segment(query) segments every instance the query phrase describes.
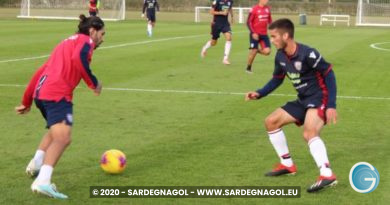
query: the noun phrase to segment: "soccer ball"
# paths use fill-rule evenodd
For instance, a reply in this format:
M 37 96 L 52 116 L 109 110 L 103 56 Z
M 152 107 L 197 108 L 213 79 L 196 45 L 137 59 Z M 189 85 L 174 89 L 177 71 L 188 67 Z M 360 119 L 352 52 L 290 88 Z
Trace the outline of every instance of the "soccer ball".
M 102 155 L 100 163 L 102 169 L 106 172 L 112 174 L 118 174 L 124 171 L 124 170 L 126 166 L 126 157 L 124 153 L 119 150 L 113 149 L 107 151 Z

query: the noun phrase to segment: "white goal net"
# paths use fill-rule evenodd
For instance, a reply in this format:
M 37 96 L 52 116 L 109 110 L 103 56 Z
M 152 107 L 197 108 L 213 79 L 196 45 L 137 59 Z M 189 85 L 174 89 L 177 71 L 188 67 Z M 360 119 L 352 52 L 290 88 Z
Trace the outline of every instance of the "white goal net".
M 211 22 L 213 16 L 210 14 L 211 6 L 196 6 L 195 9 L 195 22 Z M 247 21 L 248 14 L 251 8 L 247 7 L 235 7 L 231 8 L 233 9 L 234 22 L 239 23 L 246 23 L 246 19 Z
M 89 0 L 22 0 L 21 5 L 21 12 L 18 18 L 26 18 L 49 19 L 78 19 L 79 15 L 82 14 L 89 15 Z M 103 20 L 113 20 L 113 21 L 125 19 L 125 0 L 100 0 L 99 15 Z
M 358 26 L 390 26 L 390 0 L 359 0 L 358 3 L 357 9 L 356 24 Z

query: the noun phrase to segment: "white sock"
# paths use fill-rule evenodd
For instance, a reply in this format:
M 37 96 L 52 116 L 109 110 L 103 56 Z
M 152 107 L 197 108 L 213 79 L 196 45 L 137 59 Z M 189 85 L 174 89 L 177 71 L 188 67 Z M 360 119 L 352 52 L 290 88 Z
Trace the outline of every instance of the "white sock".
M 308 143 L 310 150 L 311 153 L 317 165 L 320 169 L 320 175 L 323 176 L 329 177 L 332 176 L 332 171 L 329 167 L 329 162 L 325 145 L 321 138 L 319 136 L 315 136 L 317 137 L 312 138 Z
M 293 162 L 289 153 L 289 151 L 285 135 L 282 129 L 278 129 L 270 132 L 268 132 L 269 138 L 273 146 L 277 153 L 280 158 L 282 164 L 286 166 L 291 167 L 293 164 Z
M 37 167 L 41 167 L 42 166 L 45 154 L 46 153 L 42 150 L 38 149 L 35 154 L 33 160 L 34 158 L 35 164 Z
M 43 165 L 40 170 L 39 174 L 34 183 L 36 183 L 40 185 L 45 184 L 50 184 L 51 180 L 52 173 L 53 171 L 53 167 L 49 165 Z
M 228 59 L 230 52 L 232 43 L 230 42 L 232 41 L 226 41 L 225 45 L 224 56 L 224 60 Z
M 207 41 L 207 43 L 203 46 L 202 51 L 203 52 L 207 50 L 207 49 L 211 47 L 211 41 Z
M 147 32 L 150 34 L 148 35 L 152 35 L 152 25 L 151 24 L 147 24 Z

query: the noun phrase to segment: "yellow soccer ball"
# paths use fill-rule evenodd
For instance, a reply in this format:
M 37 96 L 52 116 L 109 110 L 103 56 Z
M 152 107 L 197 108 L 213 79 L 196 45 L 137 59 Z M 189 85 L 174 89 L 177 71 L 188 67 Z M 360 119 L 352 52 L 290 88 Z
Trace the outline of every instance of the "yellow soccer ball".
M 126 157 L 124 153 L 119 150 L 113 149 L 107 151 L 102 155 L 100 163 L 102 169 L 106 172 L 112 174 L 118 174 L 123 172 L 126 166 Z

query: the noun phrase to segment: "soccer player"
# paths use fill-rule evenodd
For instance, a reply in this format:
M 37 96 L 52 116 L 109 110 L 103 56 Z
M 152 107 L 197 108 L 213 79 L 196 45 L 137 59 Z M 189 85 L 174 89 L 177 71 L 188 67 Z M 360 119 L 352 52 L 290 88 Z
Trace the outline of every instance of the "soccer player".
M 97 16 L 99 12 L 100 2 L 100 0 L 90 0 L 89 3 L 89 12 L 90 16 Z
M 211 25 L 211 33 L 212 37 L 203 47 L 201 52 L 201 56 L 203 59 L 206 55 L 207 49 L 211 47 L 216 45 L 219 38 L 221 31 L 224 35 L 226 40 L 225 44 L 224 57 L 222 63 L 226 65 L 230 65 L 229 58 L 229 54 L 231 49 L 232 39 L 232 35 L 229 21 L 228 20 L 228 15 L 230 12 L 232 24 L 233 22 L 233 13 L 232 8 L 233 4 L 233 0 L 214 0 L 212 4 L 212 8 L 211 9 L 210 14 L 214 16 Z
M 73 91 L 79 83 L 82 78 L 94 92 L 96 96 L 101 94 L 102 86 L 97 79 L 92 73 L 89 65 L 92 57 L 93 52 L 103 41 L 103 37 L 105 34 L 104 23 L 99 17 L 91 16 L 87 18 L 85 15 L 80 15 L 80 22 L 78 26 L 78 32 L 56 46 L 46 63 L 35 72 L 24 93 L 22 104 L 14 108 L 18 114 L 25 114 L 29 112 L 33 100 L 45 119 L 47 124 L 48 131 L 43 137 L 33 159 L 29 163 L 26 169 L 26 173 L 32 177 L 38 176 L 31 185 L 32 191 L 55 198 L 64 199 L 68 198 L 65 194 L 59 193 L 53 183 L 51 185 L 51 178 L 54 168 L 64 151 L 71 142 L 71 130 L 73 122 L 72 117 L 72 103 Z
M 320 132 L 325 124 L 336 123 L 337 116 L 336 107 L 336 84 L 335 75 L 332 69 L 332 65 L 326 61 L 316 49 L 307 46 L 294 41 L 294 24 L 288 19 L 280 19 L 269 25 L 271 41 L 278 50 L 275 57 L 275 66 L 272 79 L 262 88 L 254 92 L 248 92 L 246 95 L 246 100 L 254 100 L 262 98 L 266 96 L 281 85 L 286 75 L 290 79 L 298 94 L 298 99 L 294 101 L 288 102 L 282 107 L 277 109 L 265 119 L 265 125 L 270 140 L 280 159 L 280 164 L 274 169 L 266 174 L 266 176 L 277 176 L 296 173 L 297 169 L 290 155 L 285 135 L 282 129 L 283 126 L 293 123 L 299 125 L 303 125 L 303 136 L 309 146 L 310 152 L 320 171 L 320 175 L 317 181 L 306 190 L 309 192 L 316 192 L 326 187 L 335 185 L 337 183 L 336 178 L 330 167 L 326 148 L 324 143 L 320 136 Z
M 249 35 L 250 43 L 250 51 L 248 57 L 248 62 L 246 70 L 248 73 L 252 73 L 252 64 L 255 58 L 257 53 L 267 56 L 271 53 L 269 38 L 267 34 L 267 30 L 268 26 L 272 21 L 271 13 L 270 11 L 270 7 L 267 6 L 268 0 L 259 0 L 258 4 L 252 7 L 248 16 L 247 23 L 248 28 L 250 31 L 250 37 Z M 260 43 L 261 48 L 258 47 Z
M 144 0 L 144 3 L 142 13 L 142 17 L 145 17 L 145 11 L 146 13 L 146 17 L 148 22 L 147 25 L 147 35 L 150 37 L 152 37 L 152 31 L 156 21 L 156 10 L 159 11 L 159 2 L 158 4 L 157 0 Z

